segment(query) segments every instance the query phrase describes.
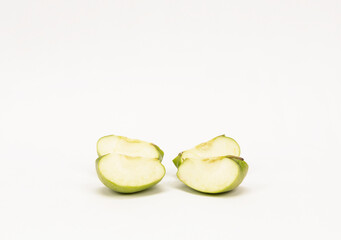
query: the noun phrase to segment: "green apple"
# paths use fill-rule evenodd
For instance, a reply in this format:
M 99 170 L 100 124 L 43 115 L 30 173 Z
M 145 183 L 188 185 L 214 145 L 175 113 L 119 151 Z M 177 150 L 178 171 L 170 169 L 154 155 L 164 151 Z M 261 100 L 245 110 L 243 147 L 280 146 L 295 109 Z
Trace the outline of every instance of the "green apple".
M 184 184 L 198 191 L 208 193 L 220 193 L 229 191 L 234 189 L 242 182 L 248 171 L 248 165 L 243 159 L 239 157 L 240 153 L 240 148 L 238 144 L 234 139 L 221 135 L 207 142 L 202 143 L 191 149 L 180 153 L 173 161 L 175 165 L 178 169 L 177 176 Z
M 154 144 L 143 141 L 115 135 L 111 135 L 100 138 L 97 143 L 97 152 L 99 157 L 96 161 L 96 170 L 99 178 L 105 186 L 115 191 L 123 193 L 131 193 L 141 191 L 151 187 L 161 181 L 165 174 L 165 169 L 161 162 L 164 154 L 160 148 Z

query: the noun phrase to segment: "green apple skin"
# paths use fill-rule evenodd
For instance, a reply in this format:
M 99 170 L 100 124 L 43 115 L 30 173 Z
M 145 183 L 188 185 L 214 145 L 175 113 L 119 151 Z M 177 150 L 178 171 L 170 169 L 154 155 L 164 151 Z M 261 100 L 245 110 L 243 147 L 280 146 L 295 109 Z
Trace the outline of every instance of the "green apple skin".
M 151 187 L 155 185 L 160 182 L 163 178 L 166 172 L 165 168 L 162 164 L 162 166 L 164 170 L 164 175 L 158 180 L 148 184 L 140 186 L 135 186 L 137 187 L 131 186 L 123 186 L 116 184 L 105 178 L 102 174 L 99 169 L 99 164 L 101 160 L 105 155 L 101 156 L 96 159 L 96 171 L 98 176 L 100 180 L 105 186 L 114 191 L 121 193 L 133 193 L 142 191 Z
M 160 161 L 161 162 L 164 156 L 164 152 L 156 145 L 152 143 L 151 143 L 157 150 L 159 153 L 159 158 L 158 158 Z
M 182 153 L 183 152 L 179 153 L 177 157 L 172 160 L 174 164 L 177 168 L 179 167 L 182 161 L 181 162 Z
M 214 192 L 204 192 L 200 190 L 187 185 L 184 181 L 182 181 L 177 172 L 177 178 L 187 186 L 199 192 L 211 194 L 217 194 L 227 192 L 232 190 L 239 186 L 247 174 L 248 170 L 248 165 L 244 160 L 243 158 L 236 156 L 229 155 L 221 158 L 228 158 L 234 161 L 239 167 L 239 172 L 238 176 L 235 180 L 234 182 L 222 189 Z M 181 165 L 180 163 L 180 165 L 179 168 Z

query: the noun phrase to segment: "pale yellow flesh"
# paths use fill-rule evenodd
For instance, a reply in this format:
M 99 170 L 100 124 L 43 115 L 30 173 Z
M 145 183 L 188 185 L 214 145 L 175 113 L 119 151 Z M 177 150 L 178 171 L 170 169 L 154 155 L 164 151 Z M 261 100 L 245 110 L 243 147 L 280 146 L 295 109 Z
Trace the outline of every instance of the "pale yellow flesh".
M 182 153 L 182 159 L 186 159 L 188 158 L 195 159 L 212 158 L 210 157 L 225 156 L 230 155 L 239 156 L 240 154 L 240 150 L 238 144 L 231 138 L 229 138 L 224 136 L 220 136 L 210 141 L 200 144 L 193 148 Z
M 154 182 L 160 179 L 164 176 L 165 172 L 164 168 L 161 164 L 159 160 L 155 158 L 141 157 L 132 157 L 114 153 L 104 156 L 101 160 L 99 164 L 99 170 L 104 177 L 108 180 L 118 185 L 123 186 L 130 186 L 134 187 L 143 186 Z
M 98 140 L 97 146 L 98 156 L 102 156 L 109 153 L 116 153 L 129 156 L 135 157 L 142 156 L 148 158 L 159 158 L 159 153 L 155 147 L 150 143 L 124 137 L 112 135 L 113 136 L 107 136 L 102 138 Z
M 199 159 L 188 159 L 184 161 L 181 165 L 178 170 L 178 176 L 182 182 L 191 187 L 199 191 L 212 193 L 221 191 L 232 184 L 238 177 L 240 173 L 240 169 L 237 163 L 232 160 L 227 158 L 217 160 Z

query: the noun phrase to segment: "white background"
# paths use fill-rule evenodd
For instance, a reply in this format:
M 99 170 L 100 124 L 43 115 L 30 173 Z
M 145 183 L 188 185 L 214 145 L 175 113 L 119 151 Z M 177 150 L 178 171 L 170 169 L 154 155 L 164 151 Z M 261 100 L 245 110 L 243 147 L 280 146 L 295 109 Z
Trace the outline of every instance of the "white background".
M 250 1 L 117 1 L 113 0 L 17 1 L 0 1 L 0 239 L 241 239 L 341 239 L 340 209 L 341 85 L 341 1 L 268 0 Z M 104 187 L 95 174 L 96 142 L 100 136 L 115 134 L 154 142 L 165 151 L 164 164 L 168 172 L 162 182 L 147 191 L 131 195 L 117 194 Z M 188 188 L 175 178 L 176 169 L 171 161 L 179 152 L 223 133 L 236 139 L 241 146 L 242 155 L 250 166 L 249 174 L 239 188 L 229 193 L 215 196 L 200 194 Z

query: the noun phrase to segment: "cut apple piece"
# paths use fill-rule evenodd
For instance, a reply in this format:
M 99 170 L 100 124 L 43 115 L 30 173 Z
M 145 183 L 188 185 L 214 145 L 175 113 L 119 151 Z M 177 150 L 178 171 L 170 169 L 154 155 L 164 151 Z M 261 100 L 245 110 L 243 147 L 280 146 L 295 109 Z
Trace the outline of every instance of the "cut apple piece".
M 208 141 L 209 142 L 202 143 L 189 150 L 184 151 L 177 156 L 173 161 L 176 167 L 179 167 L 183 160 L 183 159 L 192 158 L 207 158 L 223 156 L 231 155 L 236 156 L 240 156 L 240 148 L 237 142 L 233 139 L 224 135 L 220 135 L 220 136 L 214 138 Z
M 146 142 L 140 140 L 132 139 L 120 136 L 111 135 L 100 138 L 97 143 L 97 150 L 99 157 L 96 161 L 96 170 L 99 178 L 105 186 L 115 191 L 123 193 L 131 193 L 141 191 L 150 187 L 158 183 L 165 176 L 165 168 L 161 163 L 163 156 L 163 152 L 159 147 L 154 144 Z
M 109 154 L 99 157 L 96 162 L 96 168 L 98 176 L 104 185 L 113 190 L 118 192 L 125 193 L 131 193 L 141 191 L 150 187 L 158 183 L 164 177 L 165 173 L 165 168 L 161 163 L 159 159 L 154 158 L 138 157 L 134 157 L 113 153 L 109 153 Z
M 219 193 L 232 190 L 240 184 L 246 175 L 248 170 L 248 166 L 244 160 L 239 157 L 240 153 L 240 148 L 238 144 L 234 139 L 221 135 L 207 142 L 202 143 L 191 149 L 180 153 L 173 161 L 173 162 L 178 169 L 177 175 L 180 180 L 188 186 L 198 191 L 208 193 Z
M 183 183 L 192 188 L 198 191 L 208 193 L 219 193 L 228 191 L 232 190 L 238 186 L 243 180 L 248 170 L 248 166 L 242 158 L 234 156 L 227 156 L 223 157 L 218 157 L 199 159 L 201 158 L 192 159 L 188 158 L 183 161 L 178 170 L 177 176 Z
M 110 136 L 105 136 L 99 139 L 97 143 L 97 150 L 98 156 L 102 156 L 111 153 L 116 153 L 124 155 L 132 156 L 136 156 L 136 157 L 140 156 L 152 158 L 157 158 L 160 160 L 162 160 L 164 153 L 159 147 L 154 144 L 139 140 L 135 139 L 127 138 L 127 137 L 112 135 L 108 135 Z

